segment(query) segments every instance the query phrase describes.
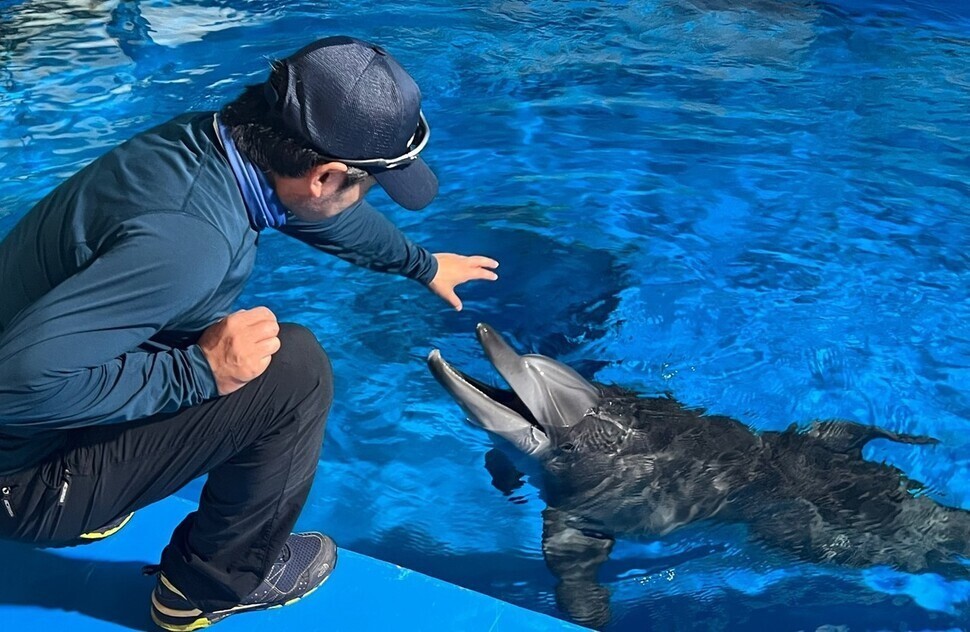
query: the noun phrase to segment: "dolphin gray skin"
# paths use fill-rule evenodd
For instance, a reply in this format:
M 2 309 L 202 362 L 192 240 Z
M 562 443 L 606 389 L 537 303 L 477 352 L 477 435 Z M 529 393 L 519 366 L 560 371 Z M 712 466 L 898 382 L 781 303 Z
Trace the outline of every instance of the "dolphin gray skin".
M 597 570 L 608 557 L 616 537 L 658 537 L 695 522 L 709 520 L 746 524 L 752 537 L 808 561 L 860 567 L 888 565 L 909 573 L 936 572 L 952 577 L 970 578 L 970 569 L 958 558 L 970 556 L 970 512 L 946 507 L 919 493 L 923 487 L 892 466 L 863 460 L 862 449 L 869 440 L 882 439 L 912 444 L 933 444 L 936 439 L 900 434 L 847 421 L 816 421 L 807 429 L 755 433 L 737 420 L 686 407 L 671 398 L 643 397 L 625 389 L 591 384 L 566 365 L 541 355 L 519 355 L 490 326 L 479 324 L 476 333 L 485 353 L 512 390 L 492 387 L 455 369 L 434 349 L 427 359 L 432 374 L 467 412 L 472 423 L 508 441 L 515 448 L 535 458 L 543 466 L 543 553 L 548 566 L 558 579 L 557 602 L 576 621 L 599 628 L 609 620 L 609 593 L 596 579 Z

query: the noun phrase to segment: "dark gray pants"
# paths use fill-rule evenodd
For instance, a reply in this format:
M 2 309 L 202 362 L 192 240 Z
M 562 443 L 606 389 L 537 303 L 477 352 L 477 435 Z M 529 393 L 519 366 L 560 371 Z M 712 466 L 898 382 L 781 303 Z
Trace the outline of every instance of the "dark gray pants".
M 309 329 L 283 323 L 280 333 L 281 347 L 264 374 L 235 393 L 172 414 L 158 415 L 141 421 L 71 430 L 67 449 L 54 454 L 44 462 L 0 480 L 14 516 L 0 506 L 0 537 L 48 545 L 64 544 L 115 519 L 168 496 L 198 476 L 209 473 L 198 508 L 178 526 L 162 555 L 162 570 L 172 583 L 205 611 L 234 606 L 262 581 L 275 561 L 306 500 L 316 470 L 333 393 L 331 365 L 325 353 Z

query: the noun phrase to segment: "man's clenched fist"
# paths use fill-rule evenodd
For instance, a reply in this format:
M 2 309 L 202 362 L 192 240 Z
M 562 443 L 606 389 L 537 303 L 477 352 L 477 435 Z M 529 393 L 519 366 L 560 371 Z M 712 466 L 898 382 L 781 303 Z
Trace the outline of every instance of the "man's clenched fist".
M 262 374 L 270 364 L 271 358 L 280 348 L 279 326 L 275 316 L 267 307 L 258 307 L 239 311 L 229 315 L 206 329 L 198 342 L 212 370 L 220 395 L 226 395 L 239 389 Z

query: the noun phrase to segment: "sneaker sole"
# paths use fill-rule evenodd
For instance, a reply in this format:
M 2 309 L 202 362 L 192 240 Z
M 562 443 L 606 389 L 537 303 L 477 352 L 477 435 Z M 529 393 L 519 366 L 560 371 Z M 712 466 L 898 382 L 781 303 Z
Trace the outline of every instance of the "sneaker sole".
M 206 616 L 202 616 L 192 622 L 183 624 L 174 624 L 161 621 L 156 614 L 155 607 L 151 608 L 150 614 L 153 621 L 157 626 L 169 632 L 191 632 L 214 625 L 235 614 L 260 611 L 280 608 L 291 605 L 311 595 L 328 581 L 336 569 L 338 556 L 335 554 L 333 566 L 327 577 L 319 584 L 302 595 L 280 604 L 270 605 L 262 604 L 250 606 L 238 606 L 232 609 L 217 612 Z

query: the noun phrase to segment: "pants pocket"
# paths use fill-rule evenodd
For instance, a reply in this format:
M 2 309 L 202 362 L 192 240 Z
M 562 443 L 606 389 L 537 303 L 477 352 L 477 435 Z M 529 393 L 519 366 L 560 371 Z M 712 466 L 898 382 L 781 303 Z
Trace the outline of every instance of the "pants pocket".
M 16 519 L 16 511 L 14 507 L 14 493 L 18 486 L 16 483 L 0 481 L 0 499 L 2 501 L 3 508 L 9 519 Z
M 0 539 L 33 541 L 32 537 L 25 537 L 28 526 L 34 524 L 34 509 L 37 499 L 47 487 L 41 485 L 36 485 L 37 481 L 28 477 L 18 476 L 0 478 Z
M 71 498 L 71 472 L 61 459 L 55 458 L 46 463 L 14 475 L 0 478 L 0 538 L 39 544 L 53 543 L 64 508 Z
M 73 539 L 74 533 L 64 533 L 66 525 L 62 524 L 68 516 L 68 507 L 72 497 L 73 485 L 73 470 L 62 460 L 54 460 L 45 471 L 43 477 L 44 486 L 45 490 L 41 497 L 40 504 L 37 509 L 38 515 L 38 531 L 37 536 L 40 540 L 54 544 Z

